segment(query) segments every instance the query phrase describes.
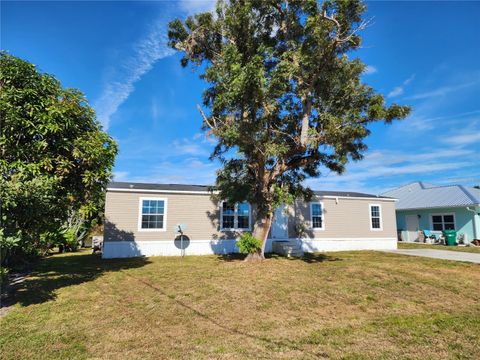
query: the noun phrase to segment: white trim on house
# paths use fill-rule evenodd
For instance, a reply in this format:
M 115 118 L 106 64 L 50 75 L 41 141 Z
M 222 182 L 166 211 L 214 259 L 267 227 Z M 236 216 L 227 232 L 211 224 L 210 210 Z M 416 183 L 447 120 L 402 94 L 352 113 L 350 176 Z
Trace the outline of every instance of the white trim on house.
M 429 223 L 431 231 L 432 231 L 440 233 L 444 230 L 434 230 L 433 227 L 433 216 L 442 216 L 442 227 L 445 228 L 445 222 L 443 217 L 446 216 L 453 216 L 453 222 L 454 228 L 455 230 L 457 225 L 455 213 L 429 213 Z
M 145 256 L 182 256 L 182 250 L 175 246 L 174 239 L 170 240 L 135 241 L 107 241 L 103 243 L 102 258 L 121 258 Z M 239 251 L 236 245 L 236 239 L 227 239 L 223 240 L 191 240 L 185 250 L 185 255 L 208 255 L 217 254 L 238 253 Z
M 393 238 L 325 238 L 303 239 L 301 241 L 301 247 L 304 252 L 342 251 L 363 250 L 390 250 L 397 249 L 397 238 L 391 237 Z
M 167 216 L 168 200 L 167 198 L 155 197 L 140 197 L 139 199 L 138 220 L 138 231 L 141 232 L 165 232 L 167 228 Z M 142 228 L 142 215 L 143 201 L 145 200 L 149 200 L 164 201 L 163 227 L 161 228 L 147 228 L 149 229 Z
M 369 215 L 370 227 L 370 231 L 383 231 L 383 224 L 382 209 L 381 204 L 369 204 Z M 374 207 L 375 206 L 379 208 L 379 214 L 378 219 L 379 217 L 379 223 L 380 227 L 378 228 L 373 228 L 372 219 L 372 207 Z
M 325 212 L 324 203 L 320 201 L 312 201 L 314 202 L 310 202 L 310 222 L 311 226 L 309 227 L 313 230 L 325 231 Z M 321 210 L 321 219 L 322 227 L 314 227 L 313 216 L 313 205 L 315 204 L 320 204 Z
M 417 208 L 412 208 L 396 209 L 396 211 L 417 211 L 426 210 L 443 209 L 448 208 L 448 209 L 452 208 L 459 209 L 463 209 L 467 206 L 463 205 L 462 205 L 442 206 L 444 205 L 440 206 L 425 207 Z M 473 205 L 469 205 L 466 207 L 479 207 L 480 205 L 480 204 L 477 204 Z
M 364 250 L 391 250 L 397 248 L 397 238 L 325 238 L 303 239 L 292 238 L 294 239 L 283 239 L 281 240 L 295 241 L 300 244 L 304 252 L 339 251 Z M 146 256 L 182 256 L 182 250 L 176 247 L 173 239 L 171 240 L 135 241 L 105 241 L 103 245 L 102 258 L 120 258 Z M 185 250 L 185 255 L 205 255 L 235 253 L 239 252 L 235 239 L 220 239 L 216 240 L 191 240 Z M 271 252 L 272 243 L 276 239 L 267 239 L 266 252 Z
M 128 189 L 124 188 L 107 188 L 107 191 L 114 192 L 135 192 L 140 193 L 144 192 L 153 193 L 169 193 L 190 194 L 211 194 L 211 192 L 207 191 L 202 191 L 180 190 L 162 190 L 150 189 L 132 188 Z M 218 193 L 218 191 L 214 191 L 213 193 Z
M 139 193 L 143 192 L 154 193 L 166 193 L 166 194 L 170 193 L 175 194 L 175 193 L 184 194 L 211 194 L 211 191 L 202 191 L 180 190 L 162 190 L 152 189 L 130 188 L 107 188 L 107 191 L 114 192 L 135 192 Z M 326 195 L 313 195 L 319 198 L 334 199 L 345 199 L 368 200 L 375 200 L 390 201 L 395 202 L 399 200 L 397 199 L 378 197 L 358 197 Z M 218 191 L 213 191 L 214 194 L 218 194 Z
M 238 204 L 240 203 L 235 203 L 234 206 L 234 227 L 232 228 L 223 228 L 223 205 L 226 201 L 222 200 L 220 203 L 220 216 L 219 223 L 220 221 L 219 227 L 220 231 L 228 232 L 229 231 L 251 231 L 252 227 L 252 208 L 250 203 L 246 202 L 244 203 L 248 204 L 249 208 L 248 220 L 249 226 L 246 228 L 239 228 L 238 225 Z
M 334 199 L 346 199 L 365 200 L 378 200 L 387 201 L 396 202 L 399 200 L 397 199 L 390 198 L 376 197 L 358 197 L 342 196 L 324 195 L 326 196 L 318 195 L 314 195 L 319 198 Z

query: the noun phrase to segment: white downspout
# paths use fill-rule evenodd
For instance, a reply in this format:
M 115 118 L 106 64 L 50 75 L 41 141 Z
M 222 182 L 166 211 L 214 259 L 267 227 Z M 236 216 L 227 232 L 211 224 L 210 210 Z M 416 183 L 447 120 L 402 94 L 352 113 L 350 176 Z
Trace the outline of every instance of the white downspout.
M 478 236 L 477 229 L 477 213 L 475 209 L 475 207 L 473 210 L 468 207 L 466 207 L 466 211 L 467 210 L 473 213 L 473 233 L 474 239 L 471 240 L 475 240 L 479 238 Z

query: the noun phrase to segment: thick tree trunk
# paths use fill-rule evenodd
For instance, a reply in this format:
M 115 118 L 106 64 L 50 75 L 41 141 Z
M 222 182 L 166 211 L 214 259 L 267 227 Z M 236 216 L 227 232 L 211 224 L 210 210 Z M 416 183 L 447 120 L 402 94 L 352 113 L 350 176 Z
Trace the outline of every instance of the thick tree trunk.
M 264 256 L 262 256 L 260 252 L 255 252 L 257 253 L 252 253 L 248 254 L 244 261 L 259 261 L 264 260 Z
M 273 212 L 269 212 L 264 215 L 259 215 L 255 223 L 254 227 L 253 236 L 260 240 L 262 244 L 259 252 L 254 254 L 249 254 L 245 260 L 247 261 L 254 260 L 261 260 L 265 258 L 265 249 L 267 240 L 271 227 L 273 219 Z
M 312 109 L 312 102 L 309 96 L 306 98 L 302 98 L 303 110 L 302 122 L 301 129 L 300 142 L 303 147 L 307 147 L 309 140 L 308 142 L 309 133 L 308 135 L 309 129 L 309 125 L 310 117 Z

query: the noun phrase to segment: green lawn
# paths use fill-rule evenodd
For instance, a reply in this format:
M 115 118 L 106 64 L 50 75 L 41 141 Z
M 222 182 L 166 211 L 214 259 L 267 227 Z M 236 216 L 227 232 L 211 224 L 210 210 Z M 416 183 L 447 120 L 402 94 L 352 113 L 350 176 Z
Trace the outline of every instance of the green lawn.
M 56 255 L 44 260 L 19 294 L 17 304 L 0 322 L 0 359 L 234 359 L 395 358 L 423 359 L 454 358 L 470 359 L 478 357 L 480 346 L 480 273 L 478 265 L 374 252 L 345 252 L 323 254 L 292 260 L 274 257 L 260 263 L 249 264 L 235 259 L 212 256 L 179 258 L 163 257 L 143 259 L 107 260 L 85 253 Z
M 479 253 L 480 253 L 480 247 L 476 247 L 470 246 L 469 247 L 463 246 L 450 246 L 438 245 L 419 243 L 406 243 L 398 242 L 398 248 L 401 249 L 418 249 L 416 248 L 425 249 L 430 249 L 447 250 L 464 252 Z

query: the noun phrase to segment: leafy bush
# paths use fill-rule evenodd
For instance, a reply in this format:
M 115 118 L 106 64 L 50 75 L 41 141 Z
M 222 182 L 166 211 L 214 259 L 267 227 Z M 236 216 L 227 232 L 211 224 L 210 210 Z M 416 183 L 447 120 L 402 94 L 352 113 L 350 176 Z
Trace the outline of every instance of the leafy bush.
M 68 228 L 64 233 L 64 238 L 65 246 L 71 251 L 76 251 L 78 248 L 79 242 L 76 235 L 75 230 L 74 228 Z
M 260 251 L 261 247 L 261 241 L 258 239 L 254 237 L 249 233 L 243 233 L 240 239 L 237 243 L 237 245 L 239 248 L 241 253 L 248 254 L 252 254 L 257 252 Z
M 7 279 L 9 271 L 6 267 L 0 266 L 0 283 L 3 284 L 3 282 Z
M 4 231 L 5 230 L 0 228 L 0 265 L 5 263 L 4 262 L 4 261 L 8 256 L 10 254 L 19 246 L 21 238 L 21 233 L 19 232 L 11 236 L 5 236 Z

